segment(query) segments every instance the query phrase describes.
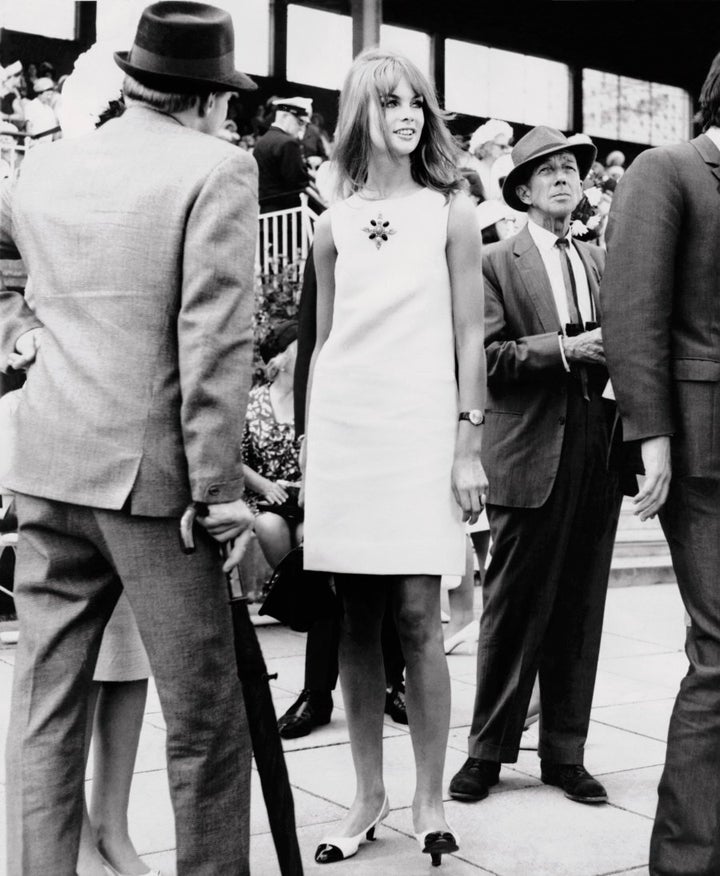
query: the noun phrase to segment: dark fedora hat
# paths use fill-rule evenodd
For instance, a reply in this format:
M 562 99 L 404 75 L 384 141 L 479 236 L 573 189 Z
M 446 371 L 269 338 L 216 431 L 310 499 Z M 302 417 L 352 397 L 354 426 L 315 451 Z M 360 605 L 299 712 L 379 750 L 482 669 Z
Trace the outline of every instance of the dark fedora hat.
M 150 5 L 143 11 L 138 26 L 134 44 L 129 52 L 116 52 L 113 57 L 120 68 L 148 87 L 167 92 L 190 93 L 196 90 L 217 91 L 253 90 L 258 87 L 247 75 L 234 69 L 234 31 L 231 17 L 226 11 L 204 3 L 169 0 Z
M 597 149 L 592 143 L 571 141 L 558 130 L 547 126 L 536 126 L 516 143 L 511 154 L 514 166 L 506 178 L 502 188 L 503 198 L 509 206 L 519 211 L 527 212 L 528 206 L 519 199 L 516 193 L 516 188 L 527 180 L 529 168 L 542 158 L 559 152 L 569 152 L 575 155 L 578 165 L 580 178 L 584 179 L 588 174 L 597 155 Z

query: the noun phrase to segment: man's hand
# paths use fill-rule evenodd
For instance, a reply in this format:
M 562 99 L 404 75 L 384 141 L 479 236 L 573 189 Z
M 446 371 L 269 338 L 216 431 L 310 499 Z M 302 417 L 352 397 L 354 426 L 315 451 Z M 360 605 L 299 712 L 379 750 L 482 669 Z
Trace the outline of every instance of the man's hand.
M 670 436 L 659 436 L 644 440 L 641 445 L 641 451 L 643 463 L 645 470 L 645 479 L 638 494 L 632 499 L 636 507 L 634 512 L 643 521 L 654 517 L 667 499 L 671 475 Z
M 27 369 L 35 360 L 41 342 L 42 328 L 35 328 L 23 333 L 17 340 L 15 346 L 15 351 L 8 357 L 7 366 L 17 371 Z
M 231 550 L 223 566 L 223 571 L 228 572 L 239 563 L 253 535 L 254 525 L 254 514 L 243 500 L 238 499 L 232 502 L 212 504 L 208 506 L 208 515 L 203 517 L 197 516 L 197 522 L 204 527 L 213 538 L 222 543 L 234 540 Z
M 595 329 L 572 337 L 563 337 L 562 341 L 564 353 L 568 363 L 597 364 L 605 364 L 602 336 L 600 327 Z

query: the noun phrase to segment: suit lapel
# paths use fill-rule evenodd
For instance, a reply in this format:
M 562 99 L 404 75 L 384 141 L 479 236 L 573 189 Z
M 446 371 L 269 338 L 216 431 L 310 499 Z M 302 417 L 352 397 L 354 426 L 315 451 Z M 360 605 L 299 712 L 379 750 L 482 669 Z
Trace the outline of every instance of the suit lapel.
M 690 141 L 690 143 L 697 151 L 708 166 L 711 172 L 720 183 L 720 152 L 711 139 L 703 134 Z
M 516 236 L 514 240 L 513 251 L 518 269 L 528 295 L 534 306 L 543 329 L 547 332 L 557 331 L 561 328 L 560 321 L 550 283 L 544 264 L 537 248 L 526 226 Z

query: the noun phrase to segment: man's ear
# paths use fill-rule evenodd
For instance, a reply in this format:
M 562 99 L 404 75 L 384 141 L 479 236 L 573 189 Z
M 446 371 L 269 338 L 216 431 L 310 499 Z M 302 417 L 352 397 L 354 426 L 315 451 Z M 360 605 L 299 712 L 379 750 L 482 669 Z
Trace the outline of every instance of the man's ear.
M 211 93 L 206 97 L 198 99 L 198 112 L 200 117 L 203 118 L 213 109 L 216 99 L 215 93 Z
M 521 184 L 516 187 L 515 191 L 516 195 L 521 202 L 529 206 L 531 205 L 531 197 L 529 188 L 526 184 Z

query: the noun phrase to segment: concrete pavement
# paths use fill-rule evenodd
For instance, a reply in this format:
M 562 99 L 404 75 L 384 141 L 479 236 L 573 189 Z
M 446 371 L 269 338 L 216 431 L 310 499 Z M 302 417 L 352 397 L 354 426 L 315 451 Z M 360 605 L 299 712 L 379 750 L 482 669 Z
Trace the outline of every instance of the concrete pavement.
M 501 781 L 487 800 L 477 804 L 447 803 L 448 818 L 460 835 L 460 852 L 444 859 L 441 871 L 431 871 L 428 856 L 422 856 L 412 834 L 410 806 L 413 789 L 413 759 L 407 728 L 385 720 L 385 770 L 391 810 L 374 843 L 364 844 L 358 856 L 335 866 L 346 876 L 407 876 L 431 872 L 452 876 L 484 873 L 499 876 L 644 876 L 657 786 L 664 757 L 667 725 L 677 686 L 685 670 L 683 608 L 674 585 L 663 585 L 616 588 L 609 590 L 600 663 L 586 757 L 586 766 L 602 779 L 609 792 L 610 803 L 596 808 L 571 802 L 539 781 L 539 762 L 533 747 L 537 730 L 527 731 L 519 763 L 502 770 Z M 307 874 L 329 874 L 329 869 L 313 862 L 314 847 L 351 802 L 354 786 L 346 723 L 338 689 L 332 723 L 302 739 L 285 742 L 287 764 L 294 790 L 299 839 Z M 151 690 L 140 745 L 130 807 L 131 835 L 148 863 L 174 876 L 174 832 L 165 771 L 165 729 L 156 694 Z M 305 636 L 279 626 L 257 628 L 270 673 L 279 672 L 272 686 L 278 716 L 290 705 L 302 685 Z M 448 656 L 453 698 L 450 741 L 447 754 L 445 784 L 464 760 L 474 692 L 475 658 L 468 650 Z M 279 872 L 256 773 L 252 776 L 252 876 L 274 876 Z M 14 646 L 0 648 L 0 733 L 4 737 L 7 726 Z M 4 847 L 4 817 L 0 818 L 0 845 Z

